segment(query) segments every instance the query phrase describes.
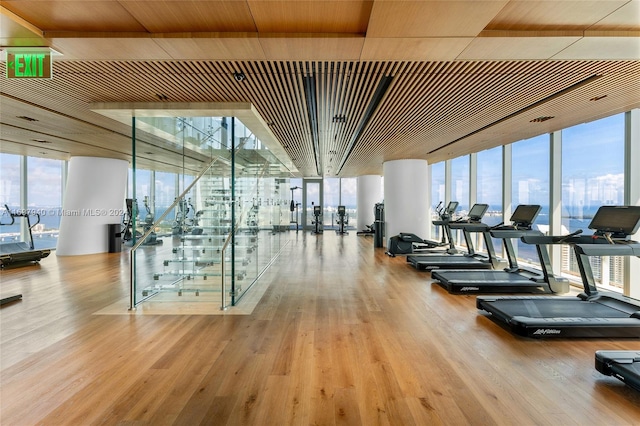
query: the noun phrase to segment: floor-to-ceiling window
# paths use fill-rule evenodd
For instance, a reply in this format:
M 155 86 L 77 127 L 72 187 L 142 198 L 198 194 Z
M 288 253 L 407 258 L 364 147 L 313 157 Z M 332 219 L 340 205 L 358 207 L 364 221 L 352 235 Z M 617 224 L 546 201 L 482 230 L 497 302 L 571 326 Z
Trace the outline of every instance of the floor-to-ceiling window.
M 446 207 L 445 198 L 445 162 L 443 161 L 431 165 L 431 194 L 432 216 L 432 220 L 436 220 L 440 219 L 436 211 L 436 208 L 442 208 Z M 442 236 L 442 231 L 441 226 L 432 225 L 431 230 L 431 240 L 441 240 Z
M 323 197 L 323 224 L 326 229 L 335 229 L 338 225 L 337 207 L 344 204 L 346 211 L 347 228 L 355 229 L 357 216 L 357 178 L 323 178 L 323 188 L 324 192 Z
M 6 154 L 2 153 L 0 157 L 0 167 L 2 171 L 0 181 L 0 199 L 2 211 L 1 224 L 11 223 L 11 217 L 5 208 L 5 204 L 11 212 L 22 214 L 27 213 L 32 227 L 31 231 L 35 248 L 47 249 L 56 248 L 60 221 L 62 213 L 62 173 L 64 161 L 52 159 Z M 3 225 L 0 229 L 0 240 L 5 241 L 24 241 L 30 244 L 27 226 L 26 217 L 16 217 L 13 225 Z M 22 176 L 21 163 L 24 159 L 26 166 L 26 182 Z M 22 204 L 25 199 L 27 204 Z
M 587 232 L 589 223 L 599 207 L 603 205 L 622 205 L 624 201 L 624 114 L 619 114 L 607 118 L 567 128 L 562 131 L 562 218 L 563 231 L 572 232 L 581 229 Z M 622 290 L 625 257 L 590 257 L 596 282 Z M 578 268 L 572 251 L 568 246 L 564 246 L 562 252 L 562 272 L 579 277 Z
M 56 248 L 62 208 L 62 170 L 64 161 L 60 160 L 32 157 L 28 157 L 27 164 L 27 190 L 28 210 L 40 215 L 40 224 L 34 225 L 36 218 L 32 214 L 31 219 L 33 227 L 32 231 L 35 248 Z
M 323 226 L 327 229 L 334 229 L 336 225 L 337 215 L 337 208 L 340 203 L 340 178 L 323 178 L 323 188 L 324 192 L 323 197 Z
M 357 222 L 357 178 L 340 178 L 340 197 L 341 205 L 344 205 L 346 209 L 347 218 L 347 228 L 351 229 L 355 229 Z
M 548 230 L 549 220 L 549 193 L 550 189 L 549 174 L 550 154 L 549 135 L 545 134 L 540 136 L 517 142 L 512 145 L 512 213 L 519 204 L 536 204 L 541 206 L 542 208 L 535 222 L 536 227 L 544 232 Z M 540 264 L 535 247 L 518 241 L 516 248 L 518 259 L 535 264 Z
M 471 206 L 469 206 L 469 193 L 470 183 L 469 179 L 470 171 L 469 155 L 465 155 L 451 160 L 451 195 L 452 201 L 456 201 L 459 203 L 458 210 L 462 216 L 468 213 Z M 457 245 L 467 246 L 462 232 L 453 231 L 453 236 L 455 239 Z
M 20 231 L 20 224 L 16 221 L 13 225 L 9 225 L 11 222 L 11 217 L 6 207 L 12 212 L 21 208 L 21 202 L 20 198 L 21 192 L 21 156 L 4 153 L 0 155 L 0 169 L 2 172 L 0 175 L 0 198 L 2 213 L 0 219 L 0 223 L 4 224 L 0 228 L 0 242 L 14 241 L 21 238 Z
M 484 203 L 489 205 L 489 208 L 483 219 L 483 222 L 492 226 L 499 224 L 502 220 L 502 147 L 495 147 L 495 148 L 479 152 L 477 155 L 477 190 L 476 199 L 478 203 Z M 502 249 L 502 244 L 501 240 L 493 241 L 495 252 L 500 253 Z M 480 241 L 478 246 L 481 251 L 484 248 Z

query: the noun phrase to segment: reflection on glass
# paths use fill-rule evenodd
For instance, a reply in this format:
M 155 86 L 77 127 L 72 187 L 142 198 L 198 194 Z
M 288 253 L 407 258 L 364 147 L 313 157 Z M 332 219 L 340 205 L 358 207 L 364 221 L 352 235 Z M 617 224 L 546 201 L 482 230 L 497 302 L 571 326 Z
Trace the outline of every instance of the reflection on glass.
M 59 160 L 29 157 L 27 163 L 27 190 L 28 208 L 40 213 L 40 223 L 32 227 L 35 248 L 55 248 L 57 241 L 60 222 L 62 201 L 62 167 L 63 161 Z M 32 224 L 36 222 L 37 218 L 31 218 Z
M 335 229 L 337 216 L 336 215 L 338 205 L 340 205 L 340 178 L 324 178 L 323 181 L 323 224 L 326 229 Z
M 344 205 L 346 209 L 346 218 L 347 222 L 346 227 L 348 229 L 355 229 L 357 222 L 357 178 L 340 178 L 340 185 L 341 190 L 340 201 L 340 205 Z
M 12 211 L 21 209 L 20 200 L 21 189 L 20 174 L 20 162 L 21 156 L 2 153 L 0 156 L 0 206 L 1 212 L 0 223 L 5 224 L 11 223 L 11 218 L 5 207 L 6 204 Z M 24 240 L 24 234 L 21 237 L 20 224 L 16 222 L 12 225 L 5 225 L 0 227 L 0 242 L 6 242 Z
M 519 204 L 539 204 L 542 208 L 533 227 L 547 234 L 549 227 L 549 171 L 550 155 L 549 134 L 536 137 L 512 144 L 512 213 Z M 540 264 L 535 246 L 518 241 L 517 246 L 513 245 L 519 260 L 536 265 Z
M 476 198 L 479 203 L 489 204 L 489 209 L 486 213 L 482 221 L 491 226 L 499 224 L 502 220 L 502 147 L 495 147 L 495 148 L 479 152 L 477 155 L 477 194 Z M 502 240 L 494 240 L 493 243 L 497 254 L 502 253 Z M 479 251 L 485 251 L 482 237 L 477 239 L 476 245 Z
M 445 203 L 445 161 L 437 163 L 431 165 L 431 179 L 432 183 L 431 192 L 431 199 L 432 207 L 431 214 L 432 220 L 438 220 L 439 216 L 436 212 L 435 207 L 440 203 Z M 431 224 L 431 239 L 439 241 L 442 237 L 442 227 Z M 453 202 L 458 200 L 449 200 Z
M 470 164 L 469 162 L 470 156 L 466 155 L 451 160 L 451 173 L 452 183 L 451 196 L 453 201 L 459 201 L 458 214 L 465 217 L 469 211 L 470 206 L 469 205 L 469 172 Z M 453 236 L 457 245 L 466 247 L 466 243 L 464 239 L 463 232 L 454 229 Z
M 588 223 L 601 205 L 622 205 L 624 201 L 624 113 L 562 130 L 562 218 L 563 232 L 571 232 L 581 229 L 587 232 Z M 597 283 L 619 291 L 622 289 L 625 257 L 590 257 L 593 270 Z M 580 276 L 575 258 L 569 247 L 564 246 L 562 250 L 562 272 L 575 276 Z

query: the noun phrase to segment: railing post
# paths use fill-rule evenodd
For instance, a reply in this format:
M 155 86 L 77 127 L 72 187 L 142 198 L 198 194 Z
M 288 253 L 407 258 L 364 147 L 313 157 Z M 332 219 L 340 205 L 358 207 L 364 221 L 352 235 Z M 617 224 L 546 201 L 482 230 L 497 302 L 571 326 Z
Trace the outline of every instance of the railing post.
M 135 277 L 134 278 L 135 270 L 135 252 L 130 252 L 130 291 L 129 310 L 134 310 L 135 306 L 135 300 L 134 295 L 135 287 L 134 283 Z
M 225 269 L 225 259 L 226 245 L 226 241 L 221 251 L 221 305 L 220 310 L 226 310 L 225 297 L 226 280 L 225 275 L 226 274 Z

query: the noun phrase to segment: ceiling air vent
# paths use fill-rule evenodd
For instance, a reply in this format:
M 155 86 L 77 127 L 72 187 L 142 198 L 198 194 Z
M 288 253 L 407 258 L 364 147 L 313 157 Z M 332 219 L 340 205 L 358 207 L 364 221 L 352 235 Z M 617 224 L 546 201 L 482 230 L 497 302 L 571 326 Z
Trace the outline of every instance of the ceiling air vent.
M 602 96 L 597 96 L 590 99 L 590 101 L 597 101 L 607 97 L 607 95 L 600 95 Z
M 554 116 L 542 116 L 540 117 L 535 118 L 531 120 L 530 121 L 530 122 L 535 123 L 540 123 L 554 118 Z
M 46 144 L 50 144 L 53 142 L 42 139 L 33 139 L 31 140 L 38 143 Z
M 16 117 L 27 121 L 34 122 L 39 120 L 30 117 L 24 116 L 18 116 Z

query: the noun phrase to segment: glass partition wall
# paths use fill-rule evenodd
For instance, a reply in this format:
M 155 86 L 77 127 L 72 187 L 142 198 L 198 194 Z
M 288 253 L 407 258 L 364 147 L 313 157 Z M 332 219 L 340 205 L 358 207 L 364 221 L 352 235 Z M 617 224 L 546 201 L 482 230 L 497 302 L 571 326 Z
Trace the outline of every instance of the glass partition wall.
M 132 192 L 127 204 L 130 214 L 124 235 L 131 247 L 131 309 L 146 300 L 180 302 L 213 302 L 221 308 L 236 305 L 279 252 L 288 239 L 285 232 L 289 224 L 289 171 L 238 118 L 231 117 L 134 117 L 134 158 L 130 187 Z M 155 163 L 151 178 L 143 165 L 152 151 L 141 153 L 151 137 L 155 146 L 171 152 L 164 171 L 161 162 Z M 138 184 L 139 179 L 146 183 L 153 179 L 154 185 Z M 136 138 L 136 134 L 145 136 L 145 142 Z

